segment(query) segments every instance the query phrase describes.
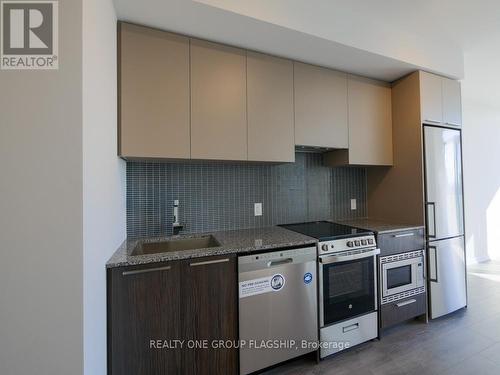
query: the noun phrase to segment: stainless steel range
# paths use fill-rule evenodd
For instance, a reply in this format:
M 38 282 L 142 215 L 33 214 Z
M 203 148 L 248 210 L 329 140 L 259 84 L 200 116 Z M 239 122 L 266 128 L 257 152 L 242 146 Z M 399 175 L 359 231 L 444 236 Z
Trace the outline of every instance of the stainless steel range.
M 375 237 L 372 232 L 336 223 L 324 221 L 285 225 L 283 227 L 318 239 L 319 285 L 320 354 L 321 358 L 377 337 L 378 329 L 376 273 L 376 256 L 381 252 L 376 246 Z

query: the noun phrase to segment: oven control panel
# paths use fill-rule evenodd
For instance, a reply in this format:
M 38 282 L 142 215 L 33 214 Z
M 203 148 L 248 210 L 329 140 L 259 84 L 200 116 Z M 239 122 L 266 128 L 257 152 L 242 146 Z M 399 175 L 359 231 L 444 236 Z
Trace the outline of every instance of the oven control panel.
M 365 248 L 371 248 L 376 247 L 375 235 L 367 235 L 351 238 L 346 238 L 320 242 L 318 245 L 319 255 L 323 254 L 334 253 Z

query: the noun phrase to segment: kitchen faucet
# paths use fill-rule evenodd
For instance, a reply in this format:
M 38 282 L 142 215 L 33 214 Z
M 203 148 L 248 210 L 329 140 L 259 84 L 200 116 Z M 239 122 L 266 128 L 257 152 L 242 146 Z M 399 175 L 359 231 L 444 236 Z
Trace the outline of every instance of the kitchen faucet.
M 174 200 L 173 213 L 173 225 L 172 223 L 173 231 L 173 235 L 178 235 L 181 230 L 183 229 L 183 225 L 180 224 L 179 221 L 178 206 L 179 208 L 179 200 Z

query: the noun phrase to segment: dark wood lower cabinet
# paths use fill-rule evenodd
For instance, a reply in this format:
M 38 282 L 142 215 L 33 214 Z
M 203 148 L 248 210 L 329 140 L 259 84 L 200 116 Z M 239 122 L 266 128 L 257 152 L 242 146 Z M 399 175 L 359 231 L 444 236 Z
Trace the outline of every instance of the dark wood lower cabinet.
M 183 261 L 182 272 L 183 285 L 181 290 L 183 329 L 183 334 L 185 338 L 201 345 L 207 344 L 208 348 L 183 349 L 182 356 L 183 369 L 185 374 L 238 374 L 238 350 L 233 348 L 215 348 L 213 344 L 218 345 L 218 340 L 235 342 L 238 338 L 237 325 L 238 320 L 237 303 L 237 266 L 235 257 L 223 257 L 206 259 Z
M 238 349 L 217 349 L 213 347 L 214 342 L 223 341 L 236 341 L 238 336 L 237 327 L 238 318 L 237 309 L 237 268 L 235 255 L 228 257 L 212 257 L 109 269 L 107 275 L 108 287 L 108 374 L 117 375 L 212 374 L 238 374 Z M 183 348 L 166 348 L 174 344 L 174 340 L 183 340 Z M 188 343 L 195 344 L 196 348 L 188 348 Z
M 163 374 L 176 374 L 180 372 L 181 364 L 181 351 L 173 349 L 156 349 L 151 347 L 151 340 L 175 340 L 180 338 L 180 308 L 179 304 L 180 296 L 179 284 L 180 262 L 171 262 L 138 267 L 126 267 L 113 269 L 108 272 L 108 339 L 109 355 L 108 362 L 110 374 L 158 375 Z

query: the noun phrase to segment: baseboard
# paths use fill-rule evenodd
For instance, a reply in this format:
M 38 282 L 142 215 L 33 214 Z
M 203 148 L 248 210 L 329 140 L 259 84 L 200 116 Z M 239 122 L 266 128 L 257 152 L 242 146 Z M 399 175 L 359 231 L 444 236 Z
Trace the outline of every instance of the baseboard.
M 472 265 L 489 261 L 491 260 L 490 257 L 486 256 L 481 256 L 483 257 L 476 257 L 469 259 L 467 259 L 467 266 Z

